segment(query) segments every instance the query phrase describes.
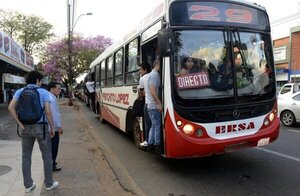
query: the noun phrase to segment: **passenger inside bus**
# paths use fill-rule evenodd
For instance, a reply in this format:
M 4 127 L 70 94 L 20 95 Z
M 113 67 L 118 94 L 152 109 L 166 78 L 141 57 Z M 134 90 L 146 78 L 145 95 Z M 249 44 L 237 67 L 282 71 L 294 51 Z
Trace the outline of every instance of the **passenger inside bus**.
M 216 90 L 227 90 L 232 89 L 233 85 L 232 72 L 232 64 L 229 58 L 228 57 L 224 57 L 223 62 L 219 65 L 217 67 L 212 63 L 210 61 L 209 66 L 209 74 L 211 87 Z
M 246 62 L 243 61 L 246 61 L 244 52 L 241 50 L 236 46 L 234 46 L 233 50 L 236 73 L 237 81 L 237 86 L 238 88 L 242 88 L 249 85 L 251 82 L 252 77 L 253 75 L 251 71 L 251 67 L 250 69 Z M 244 60 L 242 57 L 242 52 L 244 55 Z
M 180 72 L 180 74 L 184 74 L 195 73 L 199 72 L 199 67 L 196 63 L 194 59 L 191 57 L 184 57 L 183 59 L 182 66 Z

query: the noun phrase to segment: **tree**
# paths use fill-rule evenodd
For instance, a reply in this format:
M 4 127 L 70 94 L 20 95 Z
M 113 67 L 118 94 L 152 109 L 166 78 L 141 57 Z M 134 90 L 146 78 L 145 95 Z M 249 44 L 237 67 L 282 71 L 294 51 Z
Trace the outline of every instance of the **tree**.
M 50 39 L 54 34 L 50 32 L 53 26 L 47 22 L 45 22 L 43 18 L 32 15 L 27 16 L 21 14 L 17 12 L 0 10 L 0 26 L 3 30 L 5 32 L 9 35 L 16 41 L 31 55 L 39 53 L 40 50 L 44 43 Z
M 89 66 L 93 60 L 97 58 L 112 42 L 110 38 L 106 38 L 102 36 L 91 37 L 89 38 L 84 38 L 80 36 L 74 36 L 72 43 L 73 47 L 72 54 L 72 78 L 67 78 L 69 77 L 68 72 L 69 68 L 68 59 L 69 50 L 66 38 L 61 39 L 47 45 L 41 59 L 43 72 L 47 75 L 52 79 L 63 82 L 66 86 L 74 84 L 74 78 L 76 78 L 88 70 L 89 70 Z
M 17 36 L 17 32 L 20 30 L 21 22 L 23 16 L 18 12 L 9 11 L 5 11 L 1 9 L 0 10 L 0 26 L 2 30 L 8 34 L 11 38 L 15 39 Z

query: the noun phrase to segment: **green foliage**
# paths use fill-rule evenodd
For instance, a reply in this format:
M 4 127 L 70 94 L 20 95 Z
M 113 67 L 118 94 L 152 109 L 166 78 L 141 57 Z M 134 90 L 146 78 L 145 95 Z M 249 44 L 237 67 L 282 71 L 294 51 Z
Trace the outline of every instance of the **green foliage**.
M 5 32 L 11 37 L 14 39 L 17 37 L 17 33 L 20 29 L 22 18 L 23 17 L 20 13 L 11 11 L 5 11 L 1 9 L 0 10 L 0 28 Z
M 43 18 L 31 15 L 29 16 L 23 15 L 17 12 L 0 10 L 0 28 L 9 35 L 23 47 L 27 52 L 31 54 L 38 54 L 43 46 L 45 42 L 49 41 L 49 40 L 54 34 L 50 32 L 52 30 L 53 26 L 44 20 Z

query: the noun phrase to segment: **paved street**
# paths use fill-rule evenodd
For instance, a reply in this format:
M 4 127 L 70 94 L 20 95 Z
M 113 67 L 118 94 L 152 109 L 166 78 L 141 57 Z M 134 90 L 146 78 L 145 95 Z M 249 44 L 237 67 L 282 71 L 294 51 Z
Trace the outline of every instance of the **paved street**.
M 262 148 L 253 148 L 242 150 L 227 154 L 202 158 L 190 159 L 167 159 L 156 156 L 140 150 L 136 148 L 131 137 L 125 134 L 119 130 L 107 124 L 103 125 L 87 107 L 82 108 L 90 124 L 96 129 L 97 133 L 116 156 L 120 162 L 126 169 L 138 185 L 146 195 L 196 195 L 276 195 L 300 195 L 300 188 L 299 184 L 300 180 L 300 130 L 299 126 L 288 128 L 281 125 L 281 132 L 278 140 Z
M 78 101 L 79 106 L 73 107 L 66 106 L 67 101 L 61 101 L 60 106 L 66 131 L 62 137 L 58 161 L 63 168 L 62 172 L 54 173 L 54 177 L 61 183 L 59 189 L 49 192 L 45 191 L 42 182 L 43 177 L 40 154 L 37 144 L 33 155 L 33 167 L 37 167 L 38 171 L 33 174 L 35 180 L 39 179 L 38 188 L 34 191 L 33 195 L 151 195 L 263 195 L 300 195 L 300 154 L 299 150 L 300 130 L 299 125 L 291 128 L 282 127 L 279 139 L 275 142 L 263 148 L 253 148 L 222 155 L 192 159 L 166 159 L 137 149 L 131 137 L 108 124 L 104 125 L 100 123 L 95 114 L 90 111 L 82 102 Z M 24 195 L 24 189 L 22 185 L 20 143 L 20 139 L 16 134 L 15 126 L 10 121 L 10 117 L 4 112 L 2 103 L 0 117 L 1 121 L 0 160 L 0 176 L 1 188 L 0 195 Z M 3 150 L 7 152 L 16 151 L 9 159 Z

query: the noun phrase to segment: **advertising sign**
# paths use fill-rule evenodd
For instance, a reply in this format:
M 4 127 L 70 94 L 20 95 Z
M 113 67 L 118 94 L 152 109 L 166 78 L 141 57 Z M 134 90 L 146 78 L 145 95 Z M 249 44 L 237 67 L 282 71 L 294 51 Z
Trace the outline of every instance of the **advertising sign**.
M 286 60 L 286 46 L 281 46 L 283 47 L 278 47 L 273 49 L 274 56 L 274 60 L 275 62 L 279 61 L 283 61 Z
M 22 66 L 26 66 L 28 68 L 32 69 L 34 68 L 34 64 L 33 57 L 29 54 L 16 42 L 9 36 L 7 34 L 0 30 L 0 59 L 20 68 L 21 70 L 22 68 Z
M 25 84 L 25 78 L 23 77 L 10 74 L 5 73 L 4 75 L 3 73 L 3 79 L 5 83 L 20 84 Z

